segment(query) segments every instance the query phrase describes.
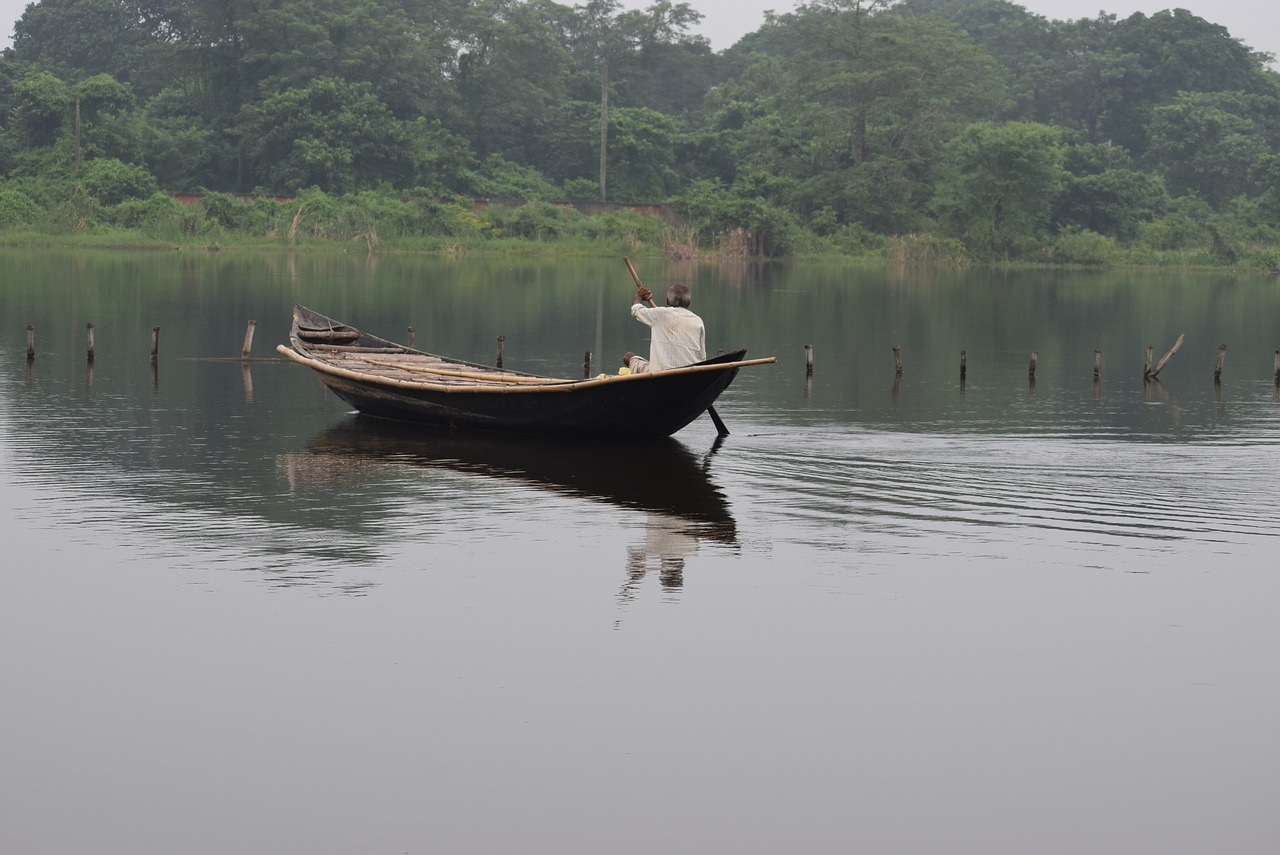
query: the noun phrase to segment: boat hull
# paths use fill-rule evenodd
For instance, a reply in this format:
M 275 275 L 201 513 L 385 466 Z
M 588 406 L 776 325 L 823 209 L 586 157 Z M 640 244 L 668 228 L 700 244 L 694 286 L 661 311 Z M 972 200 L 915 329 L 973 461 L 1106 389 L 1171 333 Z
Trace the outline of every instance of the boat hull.
M 562 381 L 522 374 L 434 356 L 372 336 L 301 307 L 296 307 L 291 349 L 282 347 L 281 352 L 313 368 L 333 393 L 363 414 L 376 417 L 460 429 L 545 435 L 657 437 L 674 434 L 706 411 L 737 376 L 745 350 L 735 351 L 686 368 L 650 374 L 577 381 Z M 433 358 L 436 368 L 405 368 L 395 380 L 350 368 L 354 354 L 391 353 L 406 364 L 415 357 Z M 481 379 L 464 384 L 443 382 L 443 375 Z M 421 382 L 404 379 L 407 370 L 425 372 Z M 317 337 L 329 336 L 326 345 L 317 348 Z M 488 372 L 503 380 L 486 380 L 480 372 Z M 366 361 L 371 365 L 385 365 L 372 355 Z

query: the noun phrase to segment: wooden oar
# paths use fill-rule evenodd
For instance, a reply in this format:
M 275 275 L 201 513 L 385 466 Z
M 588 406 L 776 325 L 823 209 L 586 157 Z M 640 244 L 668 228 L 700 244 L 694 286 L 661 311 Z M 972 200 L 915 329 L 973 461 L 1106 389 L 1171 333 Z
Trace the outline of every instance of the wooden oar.
M 726 426 L 712 405 L 708 405 L 706 410 L 717 430 L 719 436 L 726 436 L 730 433 Z M 638 289 L 643 286 L 641 281 L 636 271 L 626 255 L 624 257 L 624 262 L 629 270 Z M 652 298 L 647 301 L 650 307 L 656 307 Z

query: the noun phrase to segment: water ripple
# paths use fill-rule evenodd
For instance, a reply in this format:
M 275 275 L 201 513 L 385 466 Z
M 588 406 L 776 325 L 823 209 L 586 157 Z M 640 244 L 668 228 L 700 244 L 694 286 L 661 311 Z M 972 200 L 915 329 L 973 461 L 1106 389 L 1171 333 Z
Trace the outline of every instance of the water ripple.
M 999 541 L 1002 528 L 1064 533 L 1098 543 L 1192 539 L 1208 543 L 1280 535 L 1280 477 L 1260 477 L 1259 468 L 1280 472 L 1273 455 L 1259 455 L 1259 446 L 1277 444 L 1257 436 L 1253 443 L 1187 446 L 1064 436 L 967 436 L 871 431 L 830 435 L 812 434 L 780 444 L 766 436 L 753 439 L 762 446 L 720 464 L 719 471 L 743 480 L 757 502 L 775 516 L 805 527 L 812 542 L 848 546 L 844 528 L 916 536 L 940 536 Z M 769 478 L 753 477 L 760 459 L 768 459 Z

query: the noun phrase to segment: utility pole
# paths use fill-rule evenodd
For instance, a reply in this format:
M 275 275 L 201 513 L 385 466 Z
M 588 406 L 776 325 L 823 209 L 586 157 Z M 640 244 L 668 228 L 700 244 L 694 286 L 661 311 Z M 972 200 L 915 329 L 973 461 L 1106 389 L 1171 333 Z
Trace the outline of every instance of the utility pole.
M 601 77 L 602 81 L 601 96 L 600 144 L 599 153 L 599 201 L 606 201 L 607 142 L 608 124 L 608 66 L 607 59 L 601 59 Z

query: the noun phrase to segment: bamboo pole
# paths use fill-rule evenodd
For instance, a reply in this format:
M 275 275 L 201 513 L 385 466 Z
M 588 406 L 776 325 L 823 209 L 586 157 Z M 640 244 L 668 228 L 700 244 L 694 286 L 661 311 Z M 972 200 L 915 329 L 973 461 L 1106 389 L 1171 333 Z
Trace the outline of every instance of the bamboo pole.
M 1100 379 L 1102 359 L 1102 351 L 1099 349 L 1094 349 L 1094 362 L 1093 375 L 1095 380 Z
M 1181 334 L 1175 342 L 1168 352 L 1166 352 L 1146 376 L 1152 379 L 1156 379 L 1163 368 L 1182 345 L 1185 338 L 1185 334 Z
M 93 362 L 95 358 L 94 323 L 86 323 L 86 330 L 87 361 Z
M 35 357 L 35 330 L 34 325 L 28 324 L 26 328 L 26 357 L 28 362 L 34 361 Z
M 698 364 L 649 373 L 622 375 L 582 381 L 557 381 L 496 386 L 492 384 L 471 386 L 460 386 L 392 378 L 340 367 L 302 354 L 284 345 L 278 345 L 276 351 L 293 360 L 323 373 L 381 385 L 446 392 L 465 393 L 524 393 L 569 392 L 587 386 L 619 382 L 643 382 L 676 374 L 705 372 L 776 363 L 776 356 L 714 364 Z M 492 379 L 481 374 L 481 379 Z
M 242 349 L 242 359 L 248 359 L 251 351 L 254 334 L 256 326 L 256 320 L 249 320 Z
M 1225 343 L 1221 343 L 1219 347 L 1214 373 L 1214 380 L 1215 384 L 1220 384 L 1225 359 L 1225 355 L 1227 347 Z
M 967 374 L 967 352 L 963 349 L 960 353 L 960 377 L 962 380 L 966 378 Z
M 900 376 L 903 372 L 903 366 L 901 356 L 901 350 L 899 345 L 893 345 L 893 350 L 895 365 L 895 375 Z
M 160 327 L 154 326 L 152 332 L 150 357 L 152 362 L 157 361 L 158 355 Z
M 1143 374 L 1144 379 L 1149 379 L 1151 375 L 1151 371 L 1153 355 L 1154 350 L 1153 345 L 1149 344 L 1146 350 L 1146 355 L 1144 363 Z
M 414 344 L 415 333 L 415 329 L 412 325 L 407 328 L 407 347 L 413 348 Z
M 1029 368 L 1029 377 L 1035 379 L 1038 359 L 1038 351 L 1034 350 L 1030 353 Z
M 805 356 L 806 374 L 807 378 L 813 374 L 814 367 L 813 354 L 813 346 L 807 343 L 804 347 Z
M 1274 381 L 1277 386 L 1280 386 L 1280 350 L 1276 350 L 1274 356 L 1273 371 L 1274 369 Z
M 590 378 L 591 372 L 592 353 L 589 349 L 584 352 L 583 365 L 583 375 L 584 379 Z
M 499 335 L 497 338 L 497 343 L 498 347 L 496 361 L 496 367 L 501 368 L 503 367 L 504 355 L 504 350 L 505 336 Z
M 409 372 L 430 374 L 438 376 L 477 380 L 499 383 L 517 383 L 548 384 L 571 383 L 576 382 L 568 379 L 510 374 L 497 374 L 481 372 L 470 372 L 426 366 L 412 365 L 380 360 L 363 360 L 367 364 Z

